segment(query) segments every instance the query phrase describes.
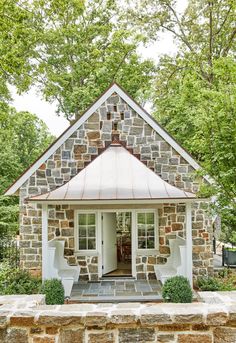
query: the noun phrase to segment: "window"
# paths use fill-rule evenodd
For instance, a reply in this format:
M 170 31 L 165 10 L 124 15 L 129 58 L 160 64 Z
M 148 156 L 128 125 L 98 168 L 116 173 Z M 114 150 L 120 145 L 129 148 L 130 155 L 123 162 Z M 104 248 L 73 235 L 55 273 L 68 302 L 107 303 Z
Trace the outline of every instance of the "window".
M 81 213 L 79 214 L 78 215 L 78 250 L 95 250 L 96 248 L 96 218 L 95 213 Z
M 138 239 L 138 249 L 155 249 L 155 213 L 153 212 L 144 212 L 140 213 L 137 213 L 137 219 Z

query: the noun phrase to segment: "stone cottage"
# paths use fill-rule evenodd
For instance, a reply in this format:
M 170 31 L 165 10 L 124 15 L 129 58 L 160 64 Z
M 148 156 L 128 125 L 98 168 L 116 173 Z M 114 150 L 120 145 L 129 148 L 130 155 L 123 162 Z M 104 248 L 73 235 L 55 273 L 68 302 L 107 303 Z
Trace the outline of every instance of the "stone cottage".
M 212 230 L 210 217 L 207 212 L 208 204 L 207 199 L 199 199 L 196 195 L 202 182 L 209 182 L 195 175 L 195 171 L 201 168 L 187 151 L 118 85 L 114 82 L 97 100 L 94 104 L 55 141 L 6 191 L 6 195 L 18 194 L 20 199 L 20 256 L 21 266 L 35 274 L 42 274 L 44 278 L 50 278 L 50 259 L 49 250 L 50 242 L 63 241 L 64 257 L 70 265 L 80 265 L 80 280 L 96 280 L 108 275 L 122 275 L 139 279 L 152 279 L 158 277 L 159 267 L 167 265 L 166 276 L 171 276 L 179 273 L 188 277 L 190 281 L 200 275 L 207 275 L 213 273 Z M 180 252 L 180 246 L 185 247 Z

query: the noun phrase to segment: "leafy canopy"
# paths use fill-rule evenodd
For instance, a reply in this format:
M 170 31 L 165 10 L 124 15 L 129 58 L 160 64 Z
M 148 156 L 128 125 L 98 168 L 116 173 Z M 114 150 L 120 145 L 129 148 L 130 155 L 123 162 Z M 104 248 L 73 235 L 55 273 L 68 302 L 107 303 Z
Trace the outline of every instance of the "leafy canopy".
M 0 102 L 0 149 L 1 153 L 0 166 L 0 235 L 11 232 L 13 233 L 17 231 L 18 225 L 18 212 L 19 210 L 18 197 L 6 197 L 2 195 L 7 188 L 23 171 L 25 169 L 45 150 L 52 141 L 53 137 L 50 135 L 46 126 L 41 120 L 34 115 L 27 112 L 17 112 L 16 110 L 5 103 Z
M 223 225 L 228 225 L 236 229 L 236 198 L 236 138 L 236 63 L 234 58 L 236 49 L 236 30 L 235 26 L 236 2 L 232 0 L 194 0 L 188 1 L 186 9 L 181 13 L 178 8 L 178 2 L 171 0 L 150 0 L 146 1 L 136 1 L 136 5 L 130 9 L 133 18 L 132 25 L 136 26 L 138 30 L 155 41 L 162 31 L 169 32 L 175 40 L 178 51 L 174 54 L 162 56 L 159 61 L 157 74 L 153 90 L 154 113 L 157 120 L 187 148 L 203 166 L 204 173 L 210 175 L 215 181 L 214 187 L 204 187 L 203 192 L 207 195 L 216 194 L 218 199 L 216 205 L 223 215 Z
M 3 11 L 2 20 L 4 24 L 2 28 L 2 62 L 0 56 L 0 62 L 3 66 L 3 81 L 7 81 L 16 85 L 19 91 L 24 91 L 34 84 L 48 101 L 56 101 L 58 105 L 57 111 L 68 119 L 78 116 L 115 80 L 119 82 L 133 95 L 144 101 L 149 97 L 149 90 L 155 68 L 152 60 L 142 60 L 136 51 L 139 43 L 142 39 L 141 35 L 135 33 L 133 29 L 128 29 L 121 17 L 122 10 L 115 0 L 100 0 L 96 1 L 90 0 L 42 0 L 22 1 L 12 0 L 8 3 L 2 0 L 2 7 Z M 6 88 L 6 83 L 2 82 Z

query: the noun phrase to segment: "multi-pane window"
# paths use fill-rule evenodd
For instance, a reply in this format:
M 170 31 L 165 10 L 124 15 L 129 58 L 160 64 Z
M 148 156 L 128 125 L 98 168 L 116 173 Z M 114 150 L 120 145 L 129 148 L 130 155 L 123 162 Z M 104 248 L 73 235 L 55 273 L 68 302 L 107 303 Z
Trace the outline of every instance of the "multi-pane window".
M 80 213 L 82 214 L 78 214 L 78 249 L 81 250 L 95 250 L 96 248 L 96 217 L 94 213 Z
M 154 249 L 155 247 L 155 214 L 152 212 L 143 212 L 141 213 L 137 213 L 137 218 L 138 238 L 138 249 Z

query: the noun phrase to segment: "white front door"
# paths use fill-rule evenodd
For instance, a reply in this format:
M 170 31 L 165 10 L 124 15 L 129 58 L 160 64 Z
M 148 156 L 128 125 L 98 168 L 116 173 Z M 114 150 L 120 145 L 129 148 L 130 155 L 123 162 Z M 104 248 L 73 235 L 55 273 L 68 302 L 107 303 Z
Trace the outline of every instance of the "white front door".
M 117 226 L 116 219 L 116 213 L 115 213 L 105 212 L 107 213 L 102 213 L 102 230 L 103 252 L 103 274 L 106 274 L 112 271 L 117 269 L 117 241 L 116 224 Z

